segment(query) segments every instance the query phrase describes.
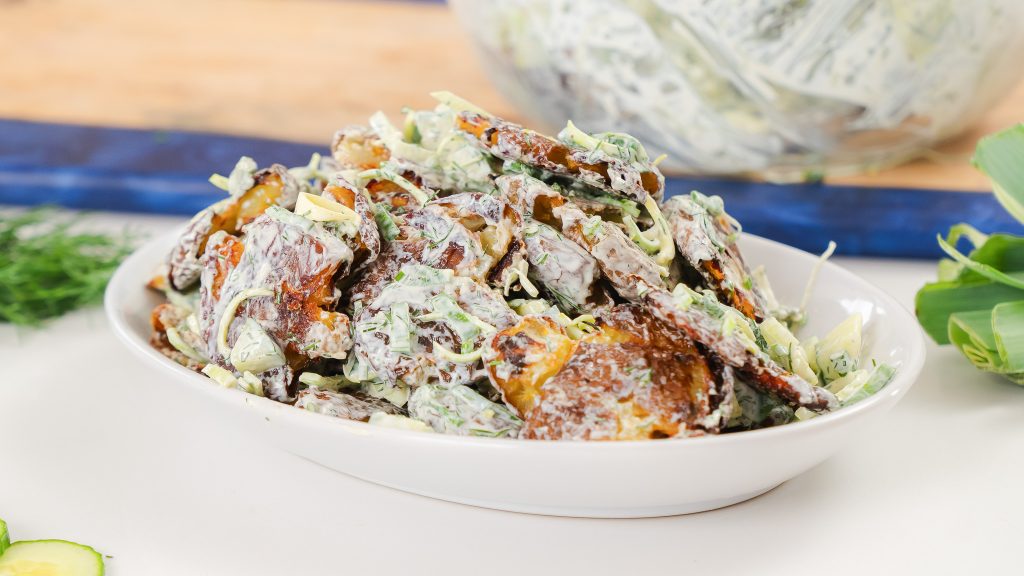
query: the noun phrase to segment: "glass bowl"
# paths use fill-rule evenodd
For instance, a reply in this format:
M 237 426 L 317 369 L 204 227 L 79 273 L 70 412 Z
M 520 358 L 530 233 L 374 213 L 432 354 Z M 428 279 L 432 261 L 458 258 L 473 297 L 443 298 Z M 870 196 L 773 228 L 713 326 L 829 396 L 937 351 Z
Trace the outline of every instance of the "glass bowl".
M 896 164 L 965 129 L 1017 83 L 1024 72 L 1018 57 L 1024 53 L 1024 3 L 1019 0 L 727 0 L 716 1 L 630 0 L 449 0 L 481 52 L 487 71 L 500 90 L 534 120 L 553 130 L 570 118 L 587 132 L 618 131 L 635 135 L 656 154 L 667 153 L 666 171 L 707 174 L 756 174 L 775 180 L 798 180 L 823 174 L 854 173 Z

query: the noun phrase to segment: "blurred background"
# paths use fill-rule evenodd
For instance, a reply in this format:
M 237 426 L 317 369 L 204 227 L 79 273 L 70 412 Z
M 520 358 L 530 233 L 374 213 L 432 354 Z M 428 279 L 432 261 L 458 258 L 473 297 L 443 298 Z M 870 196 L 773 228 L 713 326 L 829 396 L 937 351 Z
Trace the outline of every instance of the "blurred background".
M 245 0 L 0 0 L 0 205 L 51 203 L 94 210 L 190 215 L 223 195 L 205 181 L 212 172 L 226 173 L 243 153 L 261 164 L 303 165 L 311 152 L 325 151 L 336 128 L 365 121 L 377 109 L 396 116 L 403 106 L 433 107 L 430 90 L 451 90 L 497 115 L 541 129 L 556 131 L 571 117 L 586 132 L 623 131 L 637 135 L 655 154 L 665 153 L 669 193 L 700 189 L 721 196 L 747 230 L 818 252 L 833 238 L 845 254 L 933 258 L 938 252 L 933 235 L 964 219 L 987 231 L 1020 229 L 985 192 L 988 182 L 970 166 L 969 158 L 978 137 L 1024 120 L 1024 66 L 1024 4 L 1018 0 L 771 0 L 699 3 L 664 0 L 461 0 L 441 1 Z

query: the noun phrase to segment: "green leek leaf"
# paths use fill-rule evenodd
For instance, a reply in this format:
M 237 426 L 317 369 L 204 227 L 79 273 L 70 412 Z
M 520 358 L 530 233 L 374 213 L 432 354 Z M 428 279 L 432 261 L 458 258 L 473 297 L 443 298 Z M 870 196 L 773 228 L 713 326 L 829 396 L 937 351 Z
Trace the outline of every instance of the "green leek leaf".
M 972 271 L 979 275 L 999 283 L 1024 290 L 1024 280 L 1005 273 L 990 265 L 975 260 L 961 253 L 944 239 L 940 236 L 936 236 L 940 247 L 952 258 L 963 265 L 965 269 L 961 274 L 962 277 L 967 270 Z
M 946 238 L 938 237 L 939 246 L 951 259 L 940 260 L 938 268 L 938 282 L 926 284 L 918 293 L 915 300 L 916 314 L 924 330 L 939 344 L 953 343 L 978 369 L 1002 375 L 1018 384 L 1024 385 L 1024 238 L 1007 234 L 986 235 L 967 223 L 951 227 Z M 1020 222 L 1024 224 L 1024 123 L 985 138 L 977 144 L 973 164 L 990 178 L 995 196 L 1005 209 Z M 957 245 L 965 237 L 973 246 L 967 255 L 957 249 Z
M 957 246 L 961 237 L 967 238 L 975 248 L 976 247 L 983 245 L 988 237 L 983 233 L 966 223 L 961 223 L 951 227 L 946 238 L 946 242 L 953 246 Z M 949 281 L 957 279 L 965 269 L 965 266 L 958 261 L 944 258 L 939 261 L 938 272 L 938 281 Z
M 978 144 L 972 162 L 979 170 L 987 175 L 992 182 L 994 195 L 1007 211 L 1019 221 L 1024 223 L 1024 124 L 1019 124 L 1013 127 L 981 139 Z
M 1000 374 L 1019 384 L 1024 384 L 1024 300 L 999 304 L 988 311 L 975 311 L 955 314 L 951 316 L 949 326 L 949 336 L 952 343 L 978 368 L 984 371 Z
M 996 372 L 1001 372 L 1001 363 L 992 326 L 992 310 L 982 310 L 955 314 L 950 317 L 949 324 L 949 339 L 976 367 L 982 370 Z
M 991 324 L 996 346 L 1004 368 L 1008 373 L 1024 373 L 1024 301 L 1001 303 L 993 308 Z
M 989 311 L 999 303 L 1024 299 L 1024 291 L 1006 285 L 993 282 L 963 283 L 956 281 L 928 283 L 917 294 L 915 301 L 916 314 L 922 327 L 929 336 L 939 344 L 950 344 L 948 325 L 952 314 L 976 311 Z M 1019 279 L 1024 280 L 1024 274 L 1015 273 Z
M 962 265 L 954 260 L 943 258 L 938 262 L 938 281 L 942 282 L 953 281 L 957 279 L 964 268 Z
M 1006 234 L 994 234 L 989 236 L 969 253 L 969 258 L 973 261 L 995 268 L 1004 273 L 1024 272 L 1024 237 L 1020 237 Z M 981 281 L 985 277 L 966 267 L 962 267 L 958 279 L 966 281 Z M 956 246 L 956 242 L 947 237 L 947 241 L 951 246 Z
M 952 245 L 957 245 L 961 237 L 967 238 L 974 247 L 979 247 L 987 241 L 989 236 L 983 233 L 967 223 L 961 223 L 951 226 L 946 238 L 946 241 Z

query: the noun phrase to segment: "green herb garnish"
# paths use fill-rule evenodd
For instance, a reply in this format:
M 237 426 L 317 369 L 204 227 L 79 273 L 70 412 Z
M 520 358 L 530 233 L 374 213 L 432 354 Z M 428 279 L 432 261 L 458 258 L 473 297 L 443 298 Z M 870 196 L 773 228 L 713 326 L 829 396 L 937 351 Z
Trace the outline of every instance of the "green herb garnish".
M 38 208 L 17 214 L 0 215 L 0 321 L 25 326 L 37 326 L 45 320 L 100 301 L 108 281 L 122 259 L 131 252 L 130 239 L 125 235 L 116 236 L 100 233 L 71 232 L 71 222 L 53 209 Z

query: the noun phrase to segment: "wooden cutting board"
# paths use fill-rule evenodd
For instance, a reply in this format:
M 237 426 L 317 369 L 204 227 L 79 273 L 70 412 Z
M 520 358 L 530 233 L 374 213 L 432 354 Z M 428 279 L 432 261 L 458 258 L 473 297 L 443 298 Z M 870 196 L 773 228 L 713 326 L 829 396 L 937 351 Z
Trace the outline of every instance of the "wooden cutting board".
M 0 118 L 121 126 L 196 130 L 326 143 L 337 126 L 362 122 L 377 109 L 395 112 L 403 106 L 431 106 L 428 91 L 450 89 L 509 119 L 528 122 L 490 85 L 464 31 L 444 4 L 377 1 L 351 2 L 314 0 L 181 0 L 158 2 L 102 0 L 0 0 Z M 970 132 L 940 147 L 927 159 L 884 172 L 828 181 L 868 186 L 984 190 L 987 183 L 966 162 L 978 136 L 1024 120 L 1024 87 L 1023 83 Z

